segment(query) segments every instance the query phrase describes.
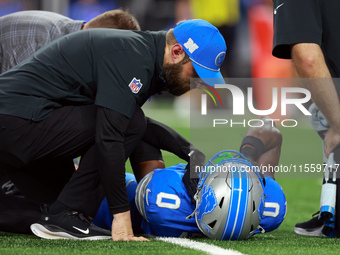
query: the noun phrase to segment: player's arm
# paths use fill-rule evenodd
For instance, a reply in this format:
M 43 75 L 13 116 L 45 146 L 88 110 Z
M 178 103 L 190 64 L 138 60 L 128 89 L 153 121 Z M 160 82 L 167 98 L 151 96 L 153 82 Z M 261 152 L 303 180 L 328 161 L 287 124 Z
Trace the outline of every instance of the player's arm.
M 190 151 L 195 148 L 189 141 L 176 131 L 168 126 L 153 119 L 146 117 L 147 122 L 147 126 L 146 131 L 142 140 L 148 143 L 156 148 L 170 152 L 174 154 L 180 158 L 188 162 L 190 158 L 189 155 Z
M 257 162 L 258 166 L 277 166 L 279 162 L 282 142 L 282 134 L 276 127 L 273 120 L 266 116 L 261 118 L 264 124 L 261 126 L 262 123 L 259 123 L 258 127 L 251 127 L 247 130 L 245 138 L 242 141 L 240 148 L 240 152 L 244 155 L 249 159 Z M 273 178 L 274 178 L 274 172 L 267 171 L 266 174 Z
M 240 151 L 243 151 L 245 156 L 257 162 L 258 166 L 277 166 L 279 162 L 282 142 L 282 134 L 276 127 L 273 120 L 266 116 L 261 118 L 264 124 L 262 127 L 259 122 L 258 127 L 250 127 L 246 133 L 245 139 L 243 139 Z M 275 170 L 263 172 L 265 179 L 265 185 L 264 189 L 265 197 L 265 203 L 263 215 L 260 224 L 260 228 L 255 231 L 255 233 L 266 232 L 272 231 L 280 226 L 285 217 L 286 211 L 286 201 L 285 196 L 281 187 L 274 179 Z
M 199 150 L 191 143 L 185 138 L 175 130 L 164 124 L 147 117 L 147 128 L 143 140 L 147 142 L 151 145 L 155 147 L 160 149 L 165 150 L 174 154 L 180 158 L 188 162 L 187 169 L 191 168 L 195 168 L 195 166 L 203 166 L 205 159 L 205 155 Z
M 134 240 L 139 241 L 148 240 L 142 237 L 134 237 L 130 216 L 129 203 L 125 185 L 125 168 L 124 133 L 127 129 L 130 119 L 124 115 L 115 111 L 102 107 L 97 107 L 97 121 L 95 141 L 99 164 L 99 169 L 101 177 L 102 183 L 104 187 L 110 210 L 114 217 L 112 224 L 112 240 L 115 241 L 123 240 L 127 241 Z
M 160 168 L 165 168 L 165 166 L 162 155 L 161 150 L 166 150 L 183 159 L 188 162 L 190 158 L 188 155 L 190 152 L 190 148 L 194 148 L 192 144 L 175 130 L 164 124 L 154 120 L 146 116 L 147 126 L 144 136 L 130 156 L 130 160 L 132 168 L 138 182 L 147 174 L 155 169 Z
M 193 171 L 186 171 L 186 172 L 183 178 L 183 181 L 191 196 L 193 201 L 193 197 L 196 192 L 196 189 L 198 180 L 197 176 L 190 175 L 193 173 L 196 166 L 203 166 L 205 162 L 205 155 L 199 150 L 191 143 L 185 138 L 175 130 L 164 124 L 147 117 L 147 126 L 146 131 L 142 140 L 155 148 L 165 150 L 170 152 L 189 163 L 187 165 L 187 170 L 191 169 Z M 155 162 L 145 162 L 145 165 L 151 166 L 151 163 L 159 166 L 160 162 Z
M 300 78 L 310 78 L 303 82 L 304 86 L 311 92 L 312 99 L 324 115 L 329 123 L 330 128 L 327 132 L 324 140 L 325 142 L 325 154 L 327 158 L 332 151 L 340 144 L 340 105 L 338 96 L 328 68 L 325 61 L 322 51 L 319 45 L 314 43 L 300 43 L 292 46 L 292 59 L 297 73 Z M 320 79 L 325 78 L 327 79 Z

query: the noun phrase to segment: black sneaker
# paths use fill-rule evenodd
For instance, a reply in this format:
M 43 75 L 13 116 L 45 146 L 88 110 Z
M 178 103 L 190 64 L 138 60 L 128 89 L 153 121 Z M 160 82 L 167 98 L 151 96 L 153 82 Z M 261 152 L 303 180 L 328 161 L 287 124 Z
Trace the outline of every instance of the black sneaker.
M 314 215 L 319 215 L 319 212 L 318 212 L 314 214 L 313 214 L 314 217 L 308 221 L 301 223 L 297 223 L 294 228 L 294 231 L 296 234 L 308 236 L 315 236 L 322 237 L 326 236 L 322 233 L 323 226 L 324 227 L 323 221 L 319 220 L 319 216 L 315 216 Z
M 111 239 L 111 232 L 107 230 L 98 227 L 93 224 L 90 219 L 86 217 L 82 214 L 76 211 L 68 211 L 55 215 L 48 213 L 47 207 L 45 204 L 42 208 L 42 215 L 39 223 L 35 223 L 30 226 L 32 232 L 37 236 L 41 238 L 48 239 L 75 239 L 90 240 Z

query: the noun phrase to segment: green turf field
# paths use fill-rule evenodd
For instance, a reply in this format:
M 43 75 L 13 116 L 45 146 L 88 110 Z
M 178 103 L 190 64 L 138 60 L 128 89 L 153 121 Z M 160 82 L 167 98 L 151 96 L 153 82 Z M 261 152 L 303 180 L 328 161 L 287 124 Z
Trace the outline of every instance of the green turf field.
M 309 219 L 313 213 L 318 211 L 321 186 L 321 173 L 319 177 L 307 178 L 285 178 L 284 175 L 278 179 L 286 195 L 287 203 L 287 215 L 280 228 L 272 232 L 255 236 L 246 241 L 212 241 L 208 239 L 198 239 L 198 241 L 212 244 L 227 249 L 232 249 L 247 254 L 340 254 L 340 239 L 314 238 L 303 237 L 294 234 L 293 229 L 296 223 Z M 8 254 L 12 255 L 17 254 L 94 254 L 98 255 L 105 254 L 177 254 L 206 254 L 206 253 L 151 239 L 150 242 L 139 243 L 131 242 L 120 242 L 114 243 L 110 240 L 98 241 L 43 240 L 36 237 L 4 233 L 0 233 L 0 255 Z M 302 126 L 292 129 L 280 128 L 284 138 L 280 164 L 285 165 L 291 164 L 320 163 L 322 159 L 321 154 L 321 141 L 305 122 Z M 146 114 L 172 126 L 186 137 L 190 138 L 188 119 L 177 118 L 174 112 L 166 108 L 159 107 L 157 111 L 146 108 Z M 237 149 L 241 140 L 237 134 L 244 133 L 244 129 L 233 128 L 227 132 L 230 136 L 227 149 Z M 176 164 L 181 160 L 165 152 L 164 157 L 167 165 Z M 203 152 L 205 148 L 200 148 Z

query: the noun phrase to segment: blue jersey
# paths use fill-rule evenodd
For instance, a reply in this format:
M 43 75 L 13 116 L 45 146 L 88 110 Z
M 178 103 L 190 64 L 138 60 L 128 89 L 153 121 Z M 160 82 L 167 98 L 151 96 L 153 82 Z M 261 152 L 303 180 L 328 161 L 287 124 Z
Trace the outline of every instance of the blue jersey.
M 269 232 L 274 230 L 280 226 L 284 219 L 286 214 L 286 204 L 287 204 L 286 200 L 285 195 L 279 183 L 269 176 L 265 175 L 265 185 L 264 190 L 265 198 L 265 202 L 263 214 L 261 220 L 259 229 L 255 231 L 255 234 L 262 232 Z
M 142 229 L 146 234 L 171 237 L 185 236 L 189 236 L 195 233 L 201 233 L 193 217 L 188 220 L 185 218 L 195 210 L 196 205 L 192 203 L 187 191 L 182 181 L 185 170 L 185 164 L 179 164 L 168 168 L 155 170 L 144 178 L 138 186 L 136 201 L 137 207 L 143 217 L 142 225 Z M 264 190 L 265 196 L 265 201 L 264 212 L 260 224 L 261 231 L 257 230 L 255 233 L 261 233 L 272 231 L 280 226 L 286 214 L 286 201 L 285 196 L 281 187 L 275 180 L 268 176 L 265 176 L 265 186 Z
M 157 169 L 142 179 L 138 186 L 136 194 L 136 204 L 139 211 L 143 215 L 142 225 L 142 229 L 146 234 L 151 235 L 171 237 L 186 237 L 194 235 L 196 233 L 201 235 L 201 232 L 196 225 L 195 218 L 186 219 L 195 209 L 195 204 L 190 203 L 191 199 L 182 181 L 185 170 L 185 164 L 179 164 L 163 169 Z
M 141 226 L 143 233 L 150 235 L 172 237 L 184 237 L 193 236 L 197 234 L 202 234 L 197 225 L 194 217 L 186 219 L 195 209 L 196 205 L 191 203 L 191 199 L 182 181 L 185 170 L 185 164 L 179 164 L 163 169 L 157 169 L 145 176 L 137 186 L 133 174 L 127 174 L 127 188 L 130 204 L 132 221 L 135 233 L 140 233 L 136 230 Z M 265 176 L 266 184 L 264 189 L 265 197 L 265 206 L 263 215 L 260 224 L 260 229 L 254 233 L 262 233 L 271 231 L 279 227 L 285 217 L 286 211 L 286 200 L 281 186 L 269 176 Z M 111 228 L 112 219 L 112 215 L 109 211 L 106 199 L 104 200 L 93 223 L 104 228 Z M 138 212 L 136 209 L 137 204 Z

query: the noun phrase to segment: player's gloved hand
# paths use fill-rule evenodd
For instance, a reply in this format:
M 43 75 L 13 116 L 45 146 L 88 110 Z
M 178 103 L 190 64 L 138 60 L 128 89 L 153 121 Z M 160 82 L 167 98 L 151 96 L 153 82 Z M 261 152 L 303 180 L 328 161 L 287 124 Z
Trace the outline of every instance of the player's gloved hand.
M 195 203 L 194 195 L 196 194 L 197 190 L 197 185 L 199 181 L 199 179 L 198 175 L 200 171 L 205 164 L 205 155 L 197 149 L 193 149 L 189 154 L 190 158 L 189 163 L 187 164 L 185 173 L 182 179 L 183 183 L 185 184 L 186 188 L 188 191 L 191 198 L 191 203 Z

